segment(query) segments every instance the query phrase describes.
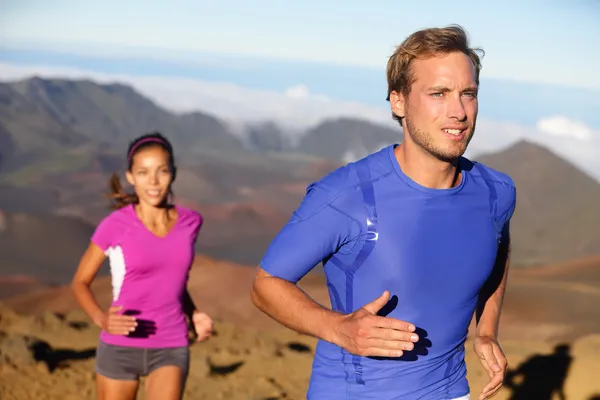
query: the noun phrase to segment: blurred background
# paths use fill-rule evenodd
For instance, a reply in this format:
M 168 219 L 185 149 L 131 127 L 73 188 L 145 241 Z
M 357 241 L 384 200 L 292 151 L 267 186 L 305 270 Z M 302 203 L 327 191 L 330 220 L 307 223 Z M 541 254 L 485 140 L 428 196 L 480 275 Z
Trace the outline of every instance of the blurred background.
M 458 23 L 469 32 L 472 45 L 484 49 L 477 131 L 466 156 L 509 174 L 517 184 L 518 202 L 513 221 L 513 259 L 499 335 L 512 369 L 499 399 L 589 399 L 600 396 L 600 159 L 600 44 L 600 2 L 594 0 L 477 2 L 321 1 L 147 1 L 0 0 L 0 399 L 94 399 L 93 360 L 98 331 L 78 309 L 67 285 L 98 221 L 108 213 L 106 196 L 111 172 L 124 173 L 127 144 L 134 137 L 157 129 L 173 141 L 179 170 L 174 189 L 177 202 L 200 211 L 205 218 L 190 282 L 193 298 L 217 320 L 217 335 L 210 342 L 193 345 L 192 373 L 185 396 L 191 399 L 304 399 L 315 341 L 281 328 L 253 308 L 248 297 L 253 271 L 271 240 L 301 200 L 307 185 L 337 167 L 402 140 L 402 130 L 392 119 L 386 97 L 385 64 L 397 45 L 416 29 Z M 323 304 L 330 305 L 319 268 L 300 283 Z M 472 353 L 468 355 L 469 378 L 475 397 L 487 380 Z M 93 288 L 105 306 L 110 301 L 109 265 L 104 266 Z

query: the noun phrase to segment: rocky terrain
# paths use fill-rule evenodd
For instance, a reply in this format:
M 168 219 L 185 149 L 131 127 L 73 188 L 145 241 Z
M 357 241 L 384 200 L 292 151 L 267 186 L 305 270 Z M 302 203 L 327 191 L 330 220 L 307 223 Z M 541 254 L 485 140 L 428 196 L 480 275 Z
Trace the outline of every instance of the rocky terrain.
M 600 295 L 597 284 L 600 277 L 600 259 L 587 259 L 578 262 L 522 271 L 512 271 L 502 320 L 501 343 L 511 366 L 507 385 L 496 399 L 552 400 L 562 387 L 567 400 L 589 400 L 600 393 L 600 381 L 596 378 L 600 360 L 600 311 L 597 306 Z M 274 400 L 276 399 L 304 399 L 316 342 L 313 338 L 300 335 L 280 327 L 255 309 L 247 298 L 252 276 L 252 268 L 198 256 L 190 278 L 190 290 L 195 300 L 214 317 L 216 334 L 207 342 L 192 344 L 192 364 L 185 399 Z M 6 299 L 0 308 L 0 398 L 10 400 L 95 399 L 93 363 L 99 331 L 77 307 L 67 288 L 57 287 Z M 474 394 L 482 388 L 486 380 L 469 340 L 467 346 L 468 377 Z M 321 278 L 313 276 L 301 280 L 301 287 L 324 305 L 328 305 L 326 288 Z M 110 280 L 101 277 L 93 287 L 102 305 L 109 302 Z

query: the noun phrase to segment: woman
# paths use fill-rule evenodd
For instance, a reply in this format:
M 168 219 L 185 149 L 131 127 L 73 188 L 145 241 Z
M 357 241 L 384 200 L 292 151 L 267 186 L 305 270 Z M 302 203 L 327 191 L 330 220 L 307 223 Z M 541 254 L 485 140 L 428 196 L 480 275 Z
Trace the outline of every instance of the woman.
M 98 398 L 104 400 L 135 400 L 141 376 L 147 376 L 145 388 L 147 399 L 181 399 L 184 390 L 189 364 L 189 346 L 187 317 L 192 322 L 199 342 L 206 339 L 212 334 L 212 320 L 205 314 L 197 311 L 186 287 L 190 267 L 194 257 L 194 246 L 203 218 L 196 212 L 168 202 L 172 195 L 171 186 L 176 176 L 173 148 L 168 140 L 159 133 L 141 136 L 130 144 L 127 155 L 128 167 L 126 173 L 127 181 L 135 188 L 135 194 L 125 194 L 116 175 L 111 178 L 111 185 L 114 211 L 102 220 L 95 230 L 89 246 L 81 260 L 72 282 L 72 288 L 77 301 L 92 320 L 102 329 L 96 356 L 96 378 Z M 103 311 L 93 296 L 90 286 L 106 256 L 110 260 L 113 301 L 108 311 Z

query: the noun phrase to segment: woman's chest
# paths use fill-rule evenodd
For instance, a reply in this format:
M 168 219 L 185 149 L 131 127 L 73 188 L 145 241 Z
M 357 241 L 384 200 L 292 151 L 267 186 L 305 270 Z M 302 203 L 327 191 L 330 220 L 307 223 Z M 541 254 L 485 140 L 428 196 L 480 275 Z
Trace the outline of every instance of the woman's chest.
M 126 268 L 130 273 L 143 274 L 148 274 L 165 272 L 172 273 L 179 271 L 186 274 L 194 258 L 194 244 L 190 237 L 184 232 L 172 232 L 165 237 L 161 238 L 156 236 L 149 232 L 140 231 L 135 235 L 129 235 L 121 240 L 122 255 Z

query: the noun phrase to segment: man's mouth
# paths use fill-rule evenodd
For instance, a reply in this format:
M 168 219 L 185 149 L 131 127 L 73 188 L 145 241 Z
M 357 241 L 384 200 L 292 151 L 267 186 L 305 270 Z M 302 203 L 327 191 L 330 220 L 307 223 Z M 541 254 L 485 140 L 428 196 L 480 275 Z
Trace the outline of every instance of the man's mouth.
M 457 140 L 461 140 L 464 138 L 466 131 L 466 127 L 465 129 L 457 128 L 445 128 L 441 130 L 446 134 L 446 136 L 450 138 L 450 139 Z

